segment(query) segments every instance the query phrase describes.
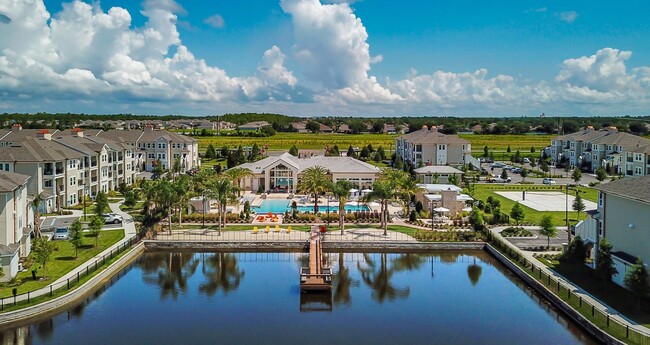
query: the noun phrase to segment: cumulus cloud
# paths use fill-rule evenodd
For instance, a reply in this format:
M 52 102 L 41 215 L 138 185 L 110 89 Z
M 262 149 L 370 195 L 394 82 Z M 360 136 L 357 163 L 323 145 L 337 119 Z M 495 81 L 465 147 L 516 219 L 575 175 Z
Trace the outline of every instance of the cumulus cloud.
M 572 23 L 577 19 L 578 15 L 578 13 L 574 11 L 565 11 L 567 12 L 562 12 L 556 13 L 556 15 L 560 20 L 565 22 L 568 23 Z
M 114 7 L 104 12 L 97 3 L 92 5 L 79 1 L 64 3 L 61 11 L 51 16 L 41 1 L 6 0 L 0 3 L 0 11 L 15 20 L 0 26 L 0 92 L 12 95 L 44 96 L 50 98 L 60 98 L 75 94 L 88 96 L 92 95 L 146 101 L 226 101 L 241 102 L 250 101 L 249 96 L 259 100 L 263 88 L 276 88 L 280 83 L 293 88 L 297 79 L 283 66 L 284 56 L 278 47 L 270 48 L 271 53 L 264 55 L 262 64 L 268 68 L 267 74 L 239 78 L 230 76 L 222 69 L 208 65 L 203 59 L 196 58 L 182 42 L 177 27 L 177 13 L 185 13 L 184 9 L 173 0 L 145 1 L 141 13 L 148 19 L 142 27 L 133 28 L 129 12 L 122 8 Z
M 370 69 L 371 62 L 380 62 L 381 58 L 371 59 L 370 48 L 367 42 L 368 34 L 360 19 L 354 13 L 348 3 L 323 4 L 318 0 L 282 0 L 280 4 L 284 11 L 292 16 L 295 36 L 294 56 L 303 65 L 306 76 L 331 90 L 338 90 L 332 94 L 339 94 L 344 97 L 360 98 L 361 102 L 382 102 L 398 100 L 399 97 L 380 85 L 374 77 L 369 77 L 368 73 Z
M 204 20 L 204 23 L 212 27 L 217 28 L 223 28 L 225 24 L 225 22 L 222 16 L 218 14 L 214 14 Z

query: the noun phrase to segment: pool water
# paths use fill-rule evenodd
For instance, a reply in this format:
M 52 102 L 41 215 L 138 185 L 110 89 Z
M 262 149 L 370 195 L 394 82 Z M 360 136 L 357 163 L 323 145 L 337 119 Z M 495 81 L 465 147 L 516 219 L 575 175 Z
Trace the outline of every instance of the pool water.
M 0 331 L 3 344 L 262 344 L 528 344 L 595 344 L 583 331 L 532 291 L 485 251 L 435 251 L 424 253 L 325 253 L 325 260 L 334 268 L 332 295 L 301 294 L 299 287 L 298 268 L 308 263 L 308 253 L 146 252 L 106 286 L 74 308 L 23 326 Z
M 279 213 L 283 213 L 288 210 L 290 211 L 290 200 L 286 199 L 267 199 L 262 201 L 259 207 L 252 207 L 251 210 L 255 212 L 263 214 L 269 212 L 277 214 Z M 371 209 L 366 205 L 345 205 L 346 212 L 367 211 Z M 313 206 L 298 206 L 297 210 L 301 212 L 313 212 Z M 326 213 L 328 208 L 326 205 L 319 204 L 319 212 Z M 330 206 L 329 209 L 330 213 L 338 212 L 338 206 Z

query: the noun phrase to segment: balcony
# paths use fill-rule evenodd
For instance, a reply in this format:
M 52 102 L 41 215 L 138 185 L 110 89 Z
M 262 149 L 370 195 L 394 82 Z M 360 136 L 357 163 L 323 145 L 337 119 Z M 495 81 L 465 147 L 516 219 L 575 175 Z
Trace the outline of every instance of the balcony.
M 98 179 L 95 175 L 95 177 L 91 177 L 91 183 L 95 183 L 99 180 Z
M 49 176 L 53 175 L 53 170 L 44 170 L 43 174 L 47 176 Z
M 64 173 L 64 169 L 62 168 L 57 168 L 56 170 L 56 174 L 59 175 Z
M 118 170 L 118 175 L 123 175 L 124 173 L 124 171 L 122 170 Z

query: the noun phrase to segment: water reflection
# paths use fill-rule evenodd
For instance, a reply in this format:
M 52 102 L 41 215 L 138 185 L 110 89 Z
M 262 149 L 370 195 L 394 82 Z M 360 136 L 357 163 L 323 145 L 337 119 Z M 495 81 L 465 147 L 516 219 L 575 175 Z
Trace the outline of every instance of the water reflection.
M 204 259 L 202 266 L 202 272 L 207 280 L 199 285 L 199 291 L 209 296 L 213 296 L 221 289 L 225 295 L 239 287 L 241 281 L 244 276 L 244 271 L 238 267 L 238 261 L 236 255 L 232 253 L 223 253 L 205 254 L 201 254 Z
M 380 258 L 379 265 L 375 262 L 372 255 L 364 254 L 366 265 L 364 266 L 357 262 L 357 266 L 361 274 L 362 279 L 365 284 L 372 289 L 372 298 L 376 301 L 382 303 L 386 301 L 392 301 L 399 298 L 405 298 L 409 296 L 410 292 L 410 287 L 397 287 L 393 286 L 391 279 L 395 271 L 395 267 L 388 267 L 387 258 L 387 252 L 378 254 Z
M 149 284 L 160 286 L 161 300 L 171 296 L 175 301 L 181 293 L 186 294 L 188 279 L 194 275 L 199 264 L 198 260 L 195 253 L 175 253 L 157 252 L 155 253 L 147 253 L 144 260 L 139 260 L 138 264 L 142 268 L 144 281 Z
M 70 345 L 100 343 L 116 344 L 243 343 L 287 344 L 311 337 L 318 343 L 351 343 L 358 339 L 374 344 L 467 343 L 508 343 L 546 344 L 592 343 L 590 339 L 576 326 L 484 252 L 463 252 L 442 251 L 426 253 L 325 253 L 334 270 L 332 294 L 299 294 L 298 268 L 309 256 L 305 253 L 176 253 L 160 252 L 146 253 L 104 289 L 79 305 L 54 317 L 0 332 L 0 344 L 34 344 L 49 343 Z M 458 332 L 469 324 L 473 325 L 471 332 Z M 328 311 L 303 315 L 303 311 Z M 158 315 L 176 315 L 169 318 Z

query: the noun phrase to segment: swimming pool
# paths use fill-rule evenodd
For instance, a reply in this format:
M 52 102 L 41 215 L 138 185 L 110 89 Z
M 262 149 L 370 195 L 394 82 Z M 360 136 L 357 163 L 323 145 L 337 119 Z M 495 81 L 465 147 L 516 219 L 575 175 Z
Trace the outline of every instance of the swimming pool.
M 259 207 L 252 207 L 251 210 L 257 213 L 283 213 L 288 210 L 290 210 L 290 200 L 284 199 L 267 199 L 263 200 Z M 346 212 L 365 211 L 371 210 L 367 205 L 345 205 Z M 298 206 L 297 209 L 300 212 L 313 212 L 313 206 Z M 319 212 L 326 213 L 327 211 L 327 206 L 320 204 L 319 207 Z M 329 212 L 338 212 L 338 206 L 334 205 L 329 207 Z

